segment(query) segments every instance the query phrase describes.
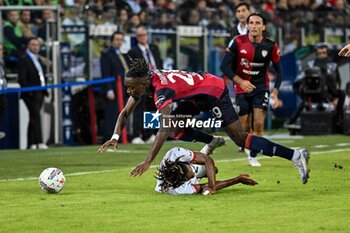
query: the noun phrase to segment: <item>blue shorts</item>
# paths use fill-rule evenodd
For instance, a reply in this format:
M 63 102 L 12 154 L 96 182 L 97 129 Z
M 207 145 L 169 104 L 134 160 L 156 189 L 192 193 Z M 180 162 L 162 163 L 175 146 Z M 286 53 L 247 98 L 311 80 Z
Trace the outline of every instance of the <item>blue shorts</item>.
M 234 108 L 230 98 L 228 90 L 225 86 L 225 89 L 222 95 L 219 100 L 217 100 L 211 110 L 213 114 L 217 119 L 222 120 L 222 127 L 224 127 L 238 120 L 240 120 L 239 119 L 238 115 Z
M 250 93 L 242 94 L 236 94 L 236 103 L 239 108 L 239 116 L 247 115 L 247 114 L 251 113 L 254 108 L 258 108 L 262 109 L 266 111 L 268 106 L 269 96 L 270 95 L 269 91 L 264 90 L 260 90 L 258 91 L 254 91 Z

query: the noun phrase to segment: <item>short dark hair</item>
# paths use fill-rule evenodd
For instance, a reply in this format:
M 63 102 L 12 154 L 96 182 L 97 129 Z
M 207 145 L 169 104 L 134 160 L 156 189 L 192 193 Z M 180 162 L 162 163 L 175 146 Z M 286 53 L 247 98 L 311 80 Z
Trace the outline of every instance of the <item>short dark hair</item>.
M 137 58 L 137 59 L 132 60 L 129 71 L 126 73 L 126 77 L 137 78 L 144 78 L 148 76 L 149 68 L 149 63 L 147 63 L 145 59 L 141 58 Z
M 39 40 L 39 38 L 37 37 L 33 37 L 35 36 L 27 38 L 26 43 L 26 49 L 28 47 L 29 43 L 33 40 Z
M 246 6 L 247 9 L 250 10 L 250 4 L 246 2 L 241 2 L 235 6 L 235 10 L 236 12 L 238 8 L 242 6 Z
M 124 33 L 120 31 L 118 31 L 114 32 L 111 36 L 110 39 L 111 43 L 114 39 L 115 34 L 116 35 L 120 35 L 124 36 Z
M 267 24 L 267 20 L 266 19 L 262 14 L 258 13 L 253 13 L 249 15 L 247 19 L 247 23 L 249 23 L 250 17 L 255 16 L 257 16 L 261 18 L 263 22 L 263 25 L 266 25 Z
M 320 43 L 316 45 L 316 51 L 319 49 L 326 49 L 328 51 L 329 48 L 327 44 L 325 43 Z

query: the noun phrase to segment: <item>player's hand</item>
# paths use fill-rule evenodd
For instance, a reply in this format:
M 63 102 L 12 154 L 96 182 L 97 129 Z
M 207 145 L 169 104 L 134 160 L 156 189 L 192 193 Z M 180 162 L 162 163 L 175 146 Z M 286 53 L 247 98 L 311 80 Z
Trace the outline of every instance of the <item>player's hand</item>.
M 279 100 L 277 95 L 271 95 L 272 99 L 273 97 L 273 102 L 272 106 L 271 106 L 273 110 L 274 110 L 279 107 Z
M 103 152 L 111 145 L 113 145 L 114 149 L 116 150 L 118 146 L 118 141 L 114 139 L 112 139 L 107 141 L 99 148 L 98 152 L 102 153 Z
M 256 88 L 250 81 L 246 80 L 242 80 L 239 84 L 239 85 L 244 91 L 248 93 L 252 91 Z
M 340 50 L 338 54 L 340 56 L 346 57 L 350 57 L 350 44 L 348 44 Z
M 151 164 L 152 163 L 146 162 L 144 161 L 131 171 L 130 176 L 141 176 L 144 172 L 148 170 Z
M 205 187 L 202 192 L 203 195 L 211 195 L 216 193 L 217 192 L 209 187 Z
M 239 176 L 240 182 L 241 183 L 246 185 L 250 185 L 253 186 L 258 184 L 258 182 L 252 179 L 250 174 L 242 174 Z

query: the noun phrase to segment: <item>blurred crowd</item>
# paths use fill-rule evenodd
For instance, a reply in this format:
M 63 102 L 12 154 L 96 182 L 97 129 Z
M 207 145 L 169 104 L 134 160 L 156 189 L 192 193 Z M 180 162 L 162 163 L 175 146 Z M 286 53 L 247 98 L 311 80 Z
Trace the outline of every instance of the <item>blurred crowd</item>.
M 19 5 L 31 5 L 36 6 L 61 4 L 62 10 L 60 16 L 64 25 L 117 24 L 119 31 L 126 33 L 134 33 L 139 25 L 155 28 L 173 28 L 177 25 L 189 25 L 204 26 L 214 30 L 225 30 L 230 32 L 236 21 L 235 14 L 235 6 L 242 1 L 238 0 L 121 0 L 0 0 L 0 5 L 14 6 Z M 347 0 L 246 0 L 251 6 L 251 12 L 259 12 L 264 14 L 269 21 L 268 30 L 272 38 L 276 35 L 276 28 L 280 27 L 283 31 L 283 38 L 286 44 L 297 41 L 301 26 L 310 34 L 320 32 L 324 26 L 335 27 L 349 27 L 350 21 L 349 6 Z M 4 45 L 6 55 L 15 55 L 24 49 L 24 39 L 33 36 L 39 36 L 44 42 L 46 38 L 45 22 L 54 19 L 54 12 L 49 10 L 26 11 L 8 11 L 2 15 L 5 20 L 4 27 Z

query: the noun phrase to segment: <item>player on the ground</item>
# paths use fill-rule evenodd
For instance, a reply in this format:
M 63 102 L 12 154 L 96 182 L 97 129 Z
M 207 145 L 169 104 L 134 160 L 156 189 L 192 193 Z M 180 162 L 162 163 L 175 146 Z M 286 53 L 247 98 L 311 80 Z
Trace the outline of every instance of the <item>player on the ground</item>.
M 217 170 L 214 162 L 211 157 L 199 152 L 194 152 L 184 148 L 176 147 L 168 151 L 164 156 L 158 168 L 157 177 L 156 175 L 157 181 L 155 189 L 157 192 L 166 193 L 174 195 L 185 194 L 194 194 L 201 193 L 205 195 L 213 194 L 217 191 L 224 188 L 240 183 L 253 186 L 259 183 L 251 178 L 249 174 L 242 174 L 233 178 L 221 181 L 216 180 L 216 176 Z M 198 183 L 204 177 L 208 177 L 208 182 L 203 184 Z
M 198 73 L 181 71 L 157 70 L 149 73 L 148 64 L 143 60 L 136 60 L 126 75 L 125 80 L 127 91 L 130 96 L 126 105 L 118 117 L 115 129 L 115 133 L 110 140 L 106 142 L 99 148 L 99 152 L 103 152 L 108 146 L 113 145 L 115 149 L 118 145 L 119 136 L 126 123 L 127 119 L 137 104 L 141 96 L 146 95 L 153 97 L 157 108 L 160 114 L 171 115 L 175 107 L 181 107 L 183 103 L 192 105 L 194 109 L 201 111 L 212 111 L 216 118 L 222 121 L 222 126 L 228 135 L 238 146 L 247 148 L 256 153 L 261 153 L 268 156 L 278 156 L 292 161 L 298 169 L 301 175 L 302 183 L 305 184 L 309 177 L 308 161 L 309 159 L 307 150 L 303 149 L 299 150 L 288 148 L 270 141 L 264 138 L 249 134 L 244 131 L 240 123 L 238 116 L 233 107 L 229 97 L 228 90 L 224 84 L 223 80 L 209 73 Z M 136 176 L 140 176 L 147 170 L 170 134 L 173 131 L 163 127 L 157 133 L 156 138 L 146 159 L 133 170 L 129 175 Z M 195 138 L 194 132 L 189 131 L 184 131 L 185 136 Z
M 272 109 L 278 108 L 278 89 L 280 86 L 282 78 L 282 70 L 280 62 L 280 51 L 277 44 L 265 36 L 266 21 L 264 17 L 257 13 L 253 13 L 247 18 L 248 28 L 248 34 L 234 37 L 229 44 L 221 65 L 221 69 L 226 76 L 234 81 L 235 85 L 236 102 L 239 107 L 239 117 L 244 129 L 250 129 L 250 121 L 251 109 L 253 109 L 253 135 L 263 136 L 264 130 L 264 123 L 269 100 L 270 91 L 269 86 L 268 68 L 271 60 L 277 74 L 275 84 L 271 94 L 273 101 Z M 252 166 L 261 166 L 256 158 L 256 154 L 251 152 L 248 159 L 248 163 Z

